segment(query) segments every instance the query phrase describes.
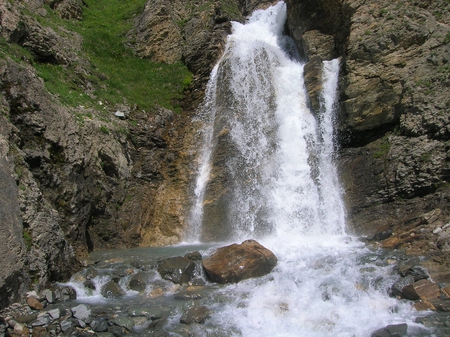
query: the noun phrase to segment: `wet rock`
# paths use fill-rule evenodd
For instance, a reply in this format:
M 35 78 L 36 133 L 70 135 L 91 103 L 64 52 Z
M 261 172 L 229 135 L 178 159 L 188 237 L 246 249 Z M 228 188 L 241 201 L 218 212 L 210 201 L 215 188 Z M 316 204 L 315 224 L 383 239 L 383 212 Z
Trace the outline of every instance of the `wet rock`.
M 193 273 L 195 269 L 195 263 L 188 259 L 181 257 L 175 257 L 162 260 L 158 266 L 158 271 L 162 278 L 178 284 L 188 283 L 193 277 Z
M 380 329 L 376 331 L 371 334 L 371 337 L 402 337 L 407 335 L 407 328 L 408 328 L 407 324 L 400 324 L 396 325 L 389 325 L 384 328 Z
M 55 292 L 56 298 L 58 301 L 62 301 L 75 300 L 77 297 L 76 292 L 73 288 L 69 287 L 61 287 L 63 288 L 58 288 Z
M 205 306 L 201 306 L 199 307 L 194 307 L 190 308 L 183 313 L 180 319 L 180 323 L 186 324 L 189 325 L 189 324 L 196 323 L 203 324 L 209 316 L 210 314 L 210 310 Z
M 423 279 L 406 286 L 402 289 L 402 296 L 407 299 L 414 300 L 422 299 L 423 300 L 432 300 L 440 296 L 440 291 L 438 285 L 432 281 L 425 279 Z
M 197 293 L 191 292 L 179 292 L 181 293 L 177 293 L 174 298 L 177 300 L 198 300 L 203 298 L 203 296 Z
M 191 252 L 186 254 L 184 257 L 190 260 L 197 261 L 198 261 L 202 260 L 202 256 L 200 252 L 196 251 L 195 252 Z
M 161 319 L 163 317 L 168 315 L 165 311 L 160 308 L 154 307 L 150 308 L 136 308 L 129 311 L 129 315 L 133 317 L 145 316 L 153 320 Z
M 400 265 L 398 271 L 401 276 L 405 277 L 409 275 L 413 276 L 414 280 L 414 281 L 418 281 L 422 279 L 427 279 L 430 277 L 429 276 L 424 268 L 418 265 L 419 261 L 412 261 Z
M 148 273 L 143 272 L 139 272 L 135 274 L 130 278 L 129 287 L 132 290 L 138 291 L 140 292 L 145 290 L 148 283 L 149 277 Z
M 414 304 L 414 308 L 418 311 L 435 310 L 436 310 L 436 308 L 432 303 L 428 301 L 423 301 L 421 300 L 415 303 Z
M 322 60 L 319 56 L 315 56 L 304 66 L 304 75 L 305 85 L 307 89 L 310 100 L 310 105 L 313 111 L 319 112 L 320 106 L 320 97 L 322 86 L 321 75 L 322 77 Z
M 203 266 L 208 276 L 212 281 L 220 283 L 236 283 L 245 279 L 262 276 L 267 274 L 277 265 L 277 259 L 272 252 L 253 240 L 247 240 L 240 244 L 235 244 L 217 249 L 212 255 L 203 260 Z
M 110 332 L 101 332 L 96 335 L 99 337 L 115 337 L 117 336 Z
M 446 312 L 450 312 L 450 299 L 436 299 L 432 301 L 432 305 L 434 306 L 437 311 Z
M 96 277 L 97 275 L 98 277 L 98 273 L 97 270 L 91 267 L 86 270 L 85 276 L 87 280 L 90 280 Z
M 116 325 L 126 329 L 126 330 L 131 331 L 134 325 L 134 321 L 128 317 L 120 316 L 113 320 L 113 323 Z
M 106 332 L 108 329 L 108 324 L 106 319 L 102 318 L 98 319 L 94 319 L 90 324 L 90 328 L 91 327 L 93 331 L 98 332 Z
M 102 287 L 101 292 L 102 296 L 108 298 L 115 298 L 124 296 L 126 294 L 124 290 L 117 283 L 113 281 L 109 281 Z
M 95 290 L 96 288 L 95 283 L 91 280 L 85 280 L 87 281 L 83 282 L 83 286 L 88 289 Z

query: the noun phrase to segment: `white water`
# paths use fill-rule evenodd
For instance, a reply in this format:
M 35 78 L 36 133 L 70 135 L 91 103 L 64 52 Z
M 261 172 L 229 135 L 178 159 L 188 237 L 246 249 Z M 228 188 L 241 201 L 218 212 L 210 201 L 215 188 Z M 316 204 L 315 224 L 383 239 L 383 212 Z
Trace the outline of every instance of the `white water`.
M 233 299 L 217 306 L 209 325 L 223 327 L 229 335 L 256 336 L 370 336 L 371 332 L 390 324 L 408 323 L 409 329 L 413 329 L 414 312 L 409 303 L 402 303 L 388 296 L 387 289 L 393 280 L 387 276 L 390 266 L 372 264 L 362 258 L 371 253 L 364 245 L 345 234 L 345 212 L 334 160 L 333 122 L 339 69 L 339 60 L 324 62 L 321 110 L 316 118 L 309 110 L 307 96 L 303 81 L 303 64 L 285 52 L 290 42 L 282 35 L 286 14 L 285 4 L 281 2 L 265 11 L 256 11 L 245 25 L 234 23 L 224 56 L 212 73 L 202 114 L 206 126 L 204 130 L 205 145 L 201 154 L 199 174 L 195 190 L 196 202 L 191 216 L 192 228 L 189 238 L 192 242 L 200 240 L 204 220 L 202 206 L 211 171 L 211 159 L 215 149 L 214 140 L 222 129 L 214 126 L 218 117 L 229 131 L 235 151 L 226 164 L 233 178 L 230 184 L 232 196 L 229 210 L 235 242 L 255 237 L 275 253 L 279 260 L 276 269 L 268 276 L 225 287 L 222 292 Z M 224 107 L 221 92 L 228 93 L 228 106 Z

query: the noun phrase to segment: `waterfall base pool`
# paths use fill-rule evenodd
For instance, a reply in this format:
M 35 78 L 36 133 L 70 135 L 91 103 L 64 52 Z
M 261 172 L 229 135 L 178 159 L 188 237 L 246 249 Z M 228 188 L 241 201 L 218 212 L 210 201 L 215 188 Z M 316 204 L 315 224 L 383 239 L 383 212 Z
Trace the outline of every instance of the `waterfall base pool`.
M 415 321 L 429 314 L 416 312 L 411 301 L 399 300 L 388 295 L 391 286 L 399 277 L 394 267 L 406 258 L 401 252 L 380 250 L 368 247 L 353 237 L 335 236 L 314 237 L 306 237 L 294 246 L 268 241 L 260 242 L 278 256 L 278 264 L 271 273 L 263 277 L 243 281 L 236 284 L 220 285 L 209 282 L 202 271 L 198 260 L 194 279 L 189 284 L 177 285 L 162 279 L 157 270 L 158 261 L 163 258 L 178 256 L 197 251 L 206 256 L 223 243 L 204 245 L 184 245 L 159 248 L 140 248 L 110 251 L 92 254 L 93 264 L 79 273 L 75 274 L 67 285 L 77 290 L 78 300 L 63 303 L 67 307 L 72 307 L 79 303 L 86 303 L 90 308 L 93 318 L 100 316 L 112 323 L 118 316 L 132 319 L 130 333 L 141 336 L 284 336 L 371 336 L 373 332 L 389 325 L 407 324 L 407 336 L 440 336 L 439 331 L 428 329 Z M 179 321 L 188 308 L 207 307 L 209 315 L 202 323 L 184 324 Z M 115 298 L 105 298 L 100 293 L 101 286 L 113 279 L 126 291 L 126 295 Z M 146 277 L 146 288 L 139 292 L 130 290 L 130 281 L 135 273 L 144 273 Z M 94 290 L 83 286 L 88 278 L 94 285 Z

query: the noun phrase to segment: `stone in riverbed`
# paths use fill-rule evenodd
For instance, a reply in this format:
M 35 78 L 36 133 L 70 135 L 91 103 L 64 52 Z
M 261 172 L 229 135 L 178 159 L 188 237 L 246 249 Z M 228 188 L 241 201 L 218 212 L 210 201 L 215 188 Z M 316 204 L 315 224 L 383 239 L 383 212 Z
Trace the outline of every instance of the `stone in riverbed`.
M 186 324 L 188 325 L 194 323 L 196 323 L 203 324 L 210 314 L 210 310 L 206 307 L 205 306 L 201 306 L 199 307 L 194 307 L 190 308 L 183 313 L 180 319 L 180 323 Z
M 108 324 L 106 319 L 102 318 L 98 319 L 93 320 L 90 324 L 91 328 L 94 332 L 106 332 L 108 329 Z
M 146 289 L 149 277 L 147 273 L 140 271 L 135 274 L 130 278 L 129 287 L 132 290 L 138 291 L 140 292 Z
M 193 273 L 195 268 L 195 263 L 192 261 L 186 258 L 178 256 L 179 257 L 174 257 L 165 259 L 161 261 L 158 267 L 158 271 L 162 278 L 178 284 L 188 283 L 193 277 Z
M 394 296 L 398 296 L 402 295 L 402 289 L 411 284 L 415 281 L 413 276 L 411 275 L 409 275 L 405 277 L 402 277 L 398 280 L 392 285 L 390 290 L 390 294 Z
M 76 318 L 85 322 L 90 315 L 91 311 L 86 305 L 82 304 L 78 305 L 78 306 L 71 308 L 72 315 Z
M 29 296 L 26 301 L 30 308 L 34 309 L 35 310 L 42 310 L 44 307 L 42 303 L 35 297 L 33 296 Z
M 102 287 L 101 292 L 102 296 L 108 298 L 115 298 L 124 296 L 126 294 L 124 290 L 115 282 L 113 281 L 109 281 Z
M 113 320 L 113 322 L 114 324 L 121 327 L 126 329 L 126 330 L 130 331 L 132 330 L 134 325 L 134 321 L 131 319 L 127 317 L 121 316 L 117 317 Z
M 207 258 L 203 259 L 203 266 L 209 278 L 213 281 L 219 283 L 236 283 L 242 280 L 255 277 L 259 277 L 267 274 L 277 265 L 277 257 L 269 250 L 253 240 L 246 240 L 241 245 L 237 244 L 233 244 L 228 246 L 217 249 L 212 255 Z
M 432 300 L 438 298 L 440 294 L 439 288 L 437 284 L 427 279 L 423 279 L 406 286 L 402 290 L 402 296 L 407 299 L 414 300 L 422 299 L 423 300 Z
M 372 333 L 370 337 L 397 337 L 406 336 L 407 332 L 407 324 L 400 324 L 396 325 L 389 325 Z

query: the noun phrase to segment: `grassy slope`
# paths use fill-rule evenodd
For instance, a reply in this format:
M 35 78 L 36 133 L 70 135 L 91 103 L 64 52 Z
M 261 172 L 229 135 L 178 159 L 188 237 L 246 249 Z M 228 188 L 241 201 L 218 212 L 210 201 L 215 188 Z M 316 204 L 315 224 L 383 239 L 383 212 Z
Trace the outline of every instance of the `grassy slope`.
M 112 105 L 124 103 L 131 105 L 136 105 L 141 109 L 150 111 L 157 105 L 175 110 L 179 110 L 176 103 L 182 96 L 183 91 L 191 80 L 191 75 L 184 65 L 180 64 L 169 65 L 163 64 L 157 64 L 136 57 L 131 50 L 125 48 L 124 43 L 126 34 L 131 27 L 133 17 L 143 10 L 146 0 L 85 0 L 86 5 L 82 21 L 70 21 L 60 19 L 51 9 L 47 8 L 49 15 L 45 18 L 37 17 L 41 24 L 50 26 L 57 30 L 62 26 L 70 30 L 78 32 L 83 38 L 83 53 L 82 58 L 87 58 L 90 65 L 90 71 L 86 74 L 81 73 L 72 66 L 65 66 L 35 63 L 38 73 L 44 79 L 47 89 L 57 95 L 63 103 L 73 106 L 82 105 L 98 106 L 99 101 Z

